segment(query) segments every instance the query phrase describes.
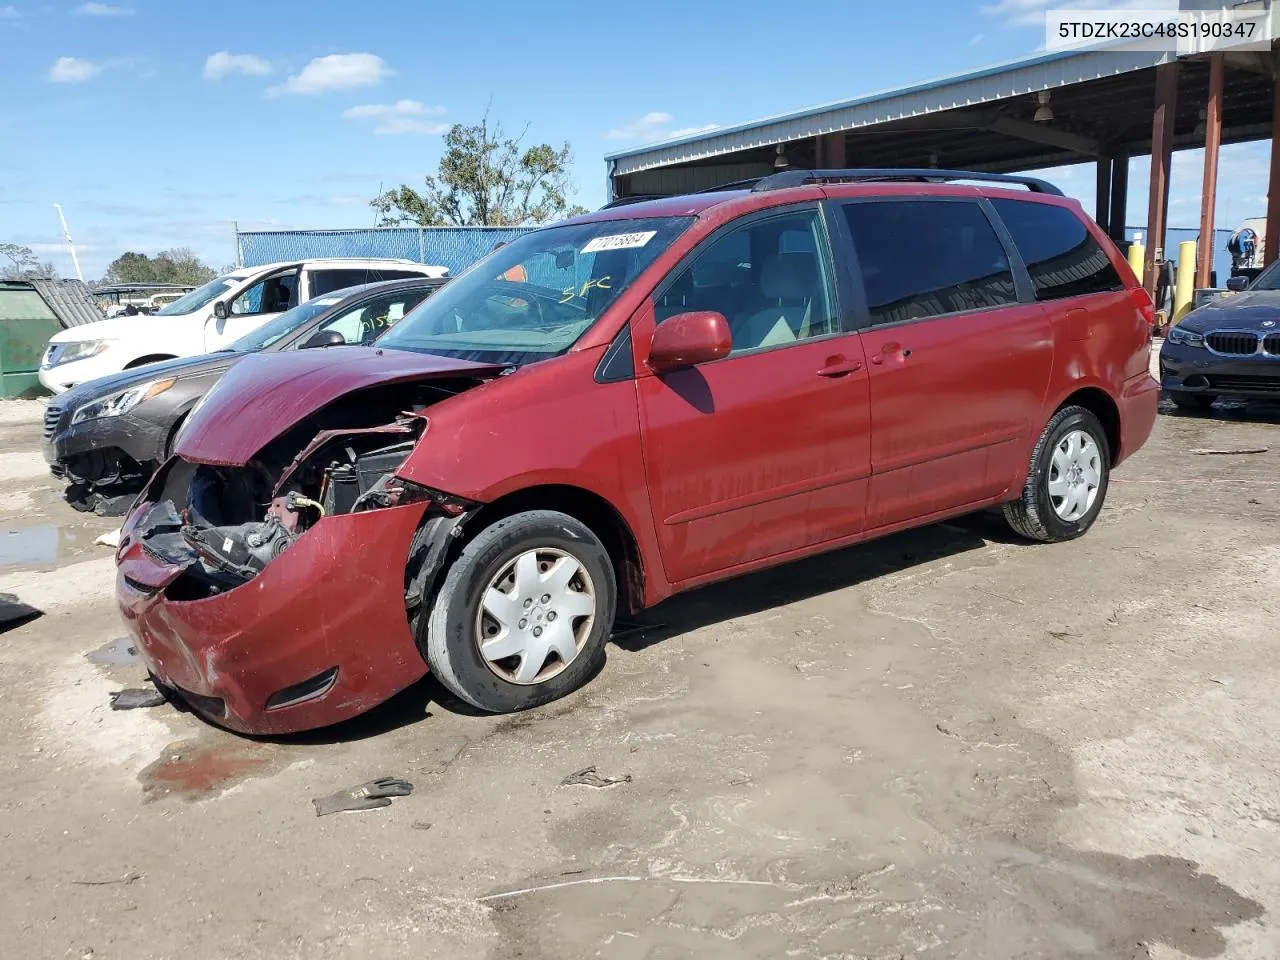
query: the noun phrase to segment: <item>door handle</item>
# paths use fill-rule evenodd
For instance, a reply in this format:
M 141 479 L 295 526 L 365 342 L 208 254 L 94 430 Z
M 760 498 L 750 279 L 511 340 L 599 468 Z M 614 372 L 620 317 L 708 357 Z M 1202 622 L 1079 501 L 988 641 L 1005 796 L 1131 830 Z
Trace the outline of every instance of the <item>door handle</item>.
M 838 355 L 827 358 L 827 364 L 818 370 L 818 375 L 831 378 L 840 377 L 861 369 L 862 365 L 861 360 L 851 359 Z

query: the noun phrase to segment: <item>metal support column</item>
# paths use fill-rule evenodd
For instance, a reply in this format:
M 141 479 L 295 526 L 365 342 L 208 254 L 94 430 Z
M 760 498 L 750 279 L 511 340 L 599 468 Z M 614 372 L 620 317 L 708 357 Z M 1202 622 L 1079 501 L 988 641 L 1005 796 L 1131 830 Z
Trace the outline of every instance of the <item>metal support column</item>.
M 1164 260 L 1163 250 L 1167 220 L 1167 210 L 1169 191 L 1169 178 L 1176 111 L 1178 64 L 1174 62 L 1156 66 L 1155 99 L 1153 115 L 1151 168 L 1146 245 L 1143 282 L 1147 292 L 1154 295 L 1156 284 L 1156 262 L 1158 254 Z
M 1215 208 L 1219 152 L 1221 141 L 1222 104 L 1224 80 L 1224 62 L 1222 54 L 1213 54 L 1210 60 L 1209 90 L 1205 124 L 1205 146 L 1200 227 L 1195 284 L 1197 288 L 1209 288 L 1213 260 Z
M 1095 213 L 1094 218 L 1103 231 L 1110 233 L 1111 219 L 1110 215 L 1112 164 L 1112 158 L 1103 154 L 1095 161 L 1096 173 Z
M 1276 145 L 1275 136 L 1280 130 L 1280 51 L 1274 51 L 1273 56 L 1274 86 L 1273 97 L 1272 142 L 1267 209 L 1267 220 L 1264 245 L 1264 265 L 1268 265 L 1276 259 L 1280 240 L 1280 148 Z
M 1126 240 L 1127 197 L 1128 189 L 1129 159 L 1128 153 L 1119 153 L 1112 158 L 1111 193 L 1108 211 L 1109 215 L 1108 233 L 1114 243 L 1121 246 Z

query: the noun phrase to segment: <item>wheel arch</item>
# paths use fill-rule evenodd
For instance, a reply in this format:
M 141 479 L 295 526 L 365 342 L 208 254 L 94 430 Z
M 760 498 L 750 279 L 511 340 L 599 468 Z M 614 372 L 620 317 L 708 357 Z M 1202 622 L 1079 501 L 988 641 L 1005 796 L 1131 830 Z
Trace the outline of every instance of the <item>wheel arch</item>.
M 156 354 L 148 354 L 135 359 L 126 364 L 124 369 L 133 369 L 151 363 L 160 362 L 168 360 L 177 359 L 176 355 L 168 353 L 160 353 Z
M 614 564 L 617 583 L 620 612 L 635 613 L 645 606 L 645 573 L 642 555 L 636 535 L 621 512 L 603 496 L 584 488 L 568 484 L 542 484 L 511 491 L 480 507 L 475 516 L 465 527 L 465 540 L 504 517 L 531 510 L 551 510 L 563 513 L 580 521 L 599 537 Z
M 1054 408 L 1054 413 L 1066 406 L 1080 406 L 1094 414 L 1101 424 L 1105 432 L 1108 445 L 1109 465 L 1114 465 L 1121 457 L 1122 434 L 1119 407 L 1114 398 L 1105 390 L 1097 386 L 1082 386 L 1063 398 Z

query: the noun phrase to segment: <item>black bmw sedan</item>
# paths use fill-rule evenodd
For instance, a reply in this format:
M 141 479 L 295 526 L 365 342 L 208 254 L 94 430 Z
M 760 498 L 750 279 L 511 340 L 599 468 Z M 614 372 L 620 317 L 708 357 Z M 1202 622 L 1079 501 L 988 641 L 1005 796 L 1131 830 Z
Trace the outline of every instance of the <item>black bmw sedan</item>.
M 182 422 L 199 401 L 230 367 L 249 353 L 369 343 L 447 281 L 426 277 L 353 286 L 318 297 L 284 312 L 217 353 L 144 365 L 79 385 L 51 399 L 45 413 L 42 449 L 53 475 L 68 482 L 67 499 L 79 509 L 95 509 L 103 513 L 117 513 L 167 457 Z
M 1160 376 L 1162 389 L 1180 409 L 1205 410 L 1218 398 L 1267 398 L 1280 400 L 1280 260 L 1259 274 L 1243 293 L 1220 297 L 1186 315 L 1170 332 L 1160 354 Z

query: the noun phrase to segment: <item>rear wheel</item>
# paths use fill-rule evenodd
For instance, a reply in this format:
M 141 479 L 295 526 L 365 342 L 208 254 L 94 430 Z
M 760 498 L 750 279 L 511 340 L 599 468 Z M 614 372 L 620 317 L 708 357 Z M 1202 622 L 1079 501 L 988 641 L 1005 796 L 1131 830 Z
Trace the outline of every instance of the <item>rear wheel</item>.
M 1169 392 L 1169 396 L 1175 406 L 1182 410 L 1201 413 L 1209 411 L 1213 403 L 1217 399 L 1216 396 L 1199 393 Z
M 1068 406 L 1059 410 L 1049 422 L 1034 448 L 1027 479 L 1019 499 L 1003 506 L 1005 519 L 1016 532 L 1029 539 L 1044 542 L 1056 542 L 1075 538 L 1086 532 L 1096 519 L 1105 499 L 1109 478 L 1110 451 L 1105 432 L 1095 415 L 1084 407 Z
M 485 711 L 504 713 L 530 708 L 558 698 L 581 686 L 598 668 L 612 627 L 616 603 L 614 569 L 607 551 L 589 528 L 568 515 L 551 511 L 528 511 L 500 520 L 476 535 L 450 567 L 432 607 L 425 644 L 428 663 L 440 682 L 463 700 Z

